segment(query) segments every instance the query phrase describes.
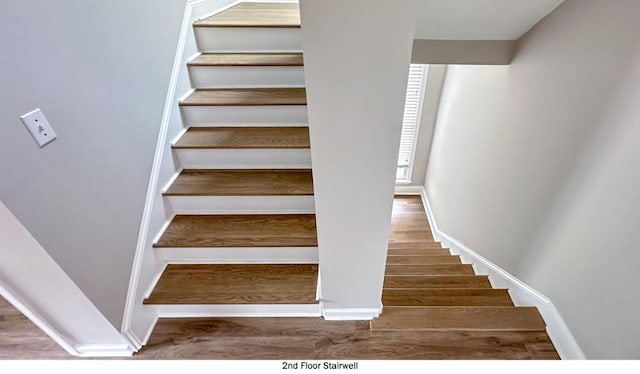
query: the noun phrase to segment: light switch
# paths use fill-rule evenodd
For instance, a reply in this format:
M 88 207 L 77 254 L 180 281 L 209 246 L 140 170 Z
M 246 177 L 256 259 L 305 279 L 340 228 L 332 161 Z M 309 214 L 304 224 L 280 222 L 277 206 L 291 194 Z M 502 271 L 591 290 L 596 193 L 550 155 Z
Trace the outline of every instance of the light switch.
M 41 148 L 48 144 L 57 138 L 57 136 L 50 125 L 43 113 L 40 109 L 36 109 L 20 117 L 25 126 L 31 134 L 34 139 Z

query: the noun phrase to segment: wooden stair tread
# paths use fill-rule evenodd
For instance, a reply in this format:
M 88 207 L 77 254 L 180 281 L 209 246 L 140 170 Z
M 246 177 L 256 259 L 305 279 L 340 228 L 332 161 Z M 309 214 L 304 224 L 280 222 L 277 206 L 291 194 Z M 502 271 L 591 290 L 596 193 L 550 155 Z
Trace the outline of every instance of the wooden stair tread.
M 545 324 L 537 309 L 533 307 L 413 307 L 391 306 L 385 307 L 382 315 L 371 322 L 371 330 L 376 331 L 415 330 L 465 330 L 480 331 L 484 330 L 501 331 L 545 331 Z
M 271 264 L 267 265 L 245 264 L 239 265 L 225 264 L 223 265 L 168 265 L 149 298 L 145 300 L 145 304 L 315 304 L 316 285 L 318 266 L 311 264 Z
M 440 249 L 429 248 L 425 249 L 391 249 L 391 247 L 388 251 L 388 256 L 418 256 L 422 255 L 431 256 L 450 256 L 451 254 L 449 250 L 444 248 Z
M 173 146 L 174 149 L 281 149 L 286 148 L 295 149 L 310 148 L 309 130 L 305 127 L 191 127 Z
M 296 3 L 260 3 L 242 2 L 224 11 L 212 16 L 194 23 L 194 27 L 269 27 L 300 28 L 300 18 L 299 5 Z
M 468 264 L 448 264 L 426 265 L 392 265 L 388 264 L 386 268 L 386 275 L 463 275 L 474 276 L 475 274 L 472 265 Z
M 442 256 L 441 255 L 431 256 L 420 256 L 422 255 L 414 256 L 399 256 L 389 255 L 387 258 L 387 264 L 394 265 L 404 264 L 409 265 L 418 265 L 422 264 L 426 265 L 431 264 L 462 264 L 461 260 L 459 256 L 446 255 Z
M 440 243 L 432 242 L 434 241 L 428 242 L 388 242 L 388 247 L 391 251 L 391 249 L 443 249 Z
M 303 66 L 303 53 L 202 53 L 192 60 L 188 62 L 188 66 Z
M 222 89 L 197 89 L 180 103 L 181 106 L 267 106 L 290 105 L 307 105 L 305 88 L 246 88 L 242 89 L 236 88 L 224 88 Z
M 183 170 L 164 195 L 169 196 L 269 196 L 302 195 L 309 196 L 313 194 L 312 170 L 297 170 L 293 169 L 279 170 L 266 169 L 268 170 Z
M 439 288 L 437 289 L 424 289 L 414 290 L 390 289 L 384 290 L 382 300 L 385 307 L 390 306 L 513 306 L 513 303 L 506 289 L 478 288 Z
M 168 227 L 154 247 L 190 248 L 195 247 L 230 248 L 237 247 L 317 247 L 315 215 L 311 214 L 271 214 L 269 215 L 179 215 L 175 216 Z
M 386 275 L 384 281 L 384 289 L 413 289 L 436 288 L 492 288 L 487 276 L 467 275 L 468 276 L 450 275 Z

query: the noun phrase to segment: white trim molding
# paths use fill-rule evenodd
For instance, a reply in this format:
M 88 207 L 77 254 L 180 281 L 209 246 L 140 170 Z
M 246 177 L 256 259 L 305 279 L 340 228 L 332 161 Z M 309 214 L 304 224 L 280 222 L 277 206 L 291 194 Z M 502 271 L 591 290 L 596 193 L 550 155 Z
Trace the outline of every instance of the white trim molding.
M 421 187 L 421 191 L 417 194 L 422 197 L 423 203 L 435 241 L 442 242 L 443 247 L 450 248 L 452 253 L 461 256 L 463 262 L 472 264 L 477 274 L 488 275 L 492 285 L 499 288 L 507 288 L 516 306 L 536 306 L 547 325 L 547 332 L 561 358 L 566 359 L 587 359 L 559 312 L 553 304 L 551 300 L 533 288 L 470 248 L 460 241 L 438 228 L 434 213 L 425 189 Z
M 131 357 L 134 353 L 132 348 L 128 345 L 104 345 L 90 344 L 88 345 L 80 345 L 76 346 L 77 351 L 79 357 L 91 357 L 95 358 L 114 357 Z
M 321 300 L 320 304 L 321 306 L 322 316 L 325 320 L 334 321 L 347 321 L 370 320 L 379 317 L 382 312 L 382 304 L 377 308 L 325 308 L 324 304 Z
M 126 357 L 133 355 L 133 347 L 129 345 L 128 340 L 122 336 L 75 283 L 0 200 L 0 277 L 0 294 L 19 311 L 71 355 L 85 357 Z

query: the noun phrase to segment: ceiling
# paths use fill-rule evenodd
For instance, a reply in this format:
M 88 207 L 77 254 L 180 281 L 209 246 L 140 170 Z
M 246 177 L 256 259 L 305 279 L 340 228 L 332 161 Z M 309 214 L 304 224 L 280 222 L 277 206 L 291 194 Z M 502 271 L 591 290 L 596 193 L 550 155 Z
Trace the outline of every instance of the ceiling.
M 515 40 L 519 38 L 543 18 L 554 10 L 563 0 L 418 0 L 419 6 L 416 34 L 415 39 L 470 40 Z

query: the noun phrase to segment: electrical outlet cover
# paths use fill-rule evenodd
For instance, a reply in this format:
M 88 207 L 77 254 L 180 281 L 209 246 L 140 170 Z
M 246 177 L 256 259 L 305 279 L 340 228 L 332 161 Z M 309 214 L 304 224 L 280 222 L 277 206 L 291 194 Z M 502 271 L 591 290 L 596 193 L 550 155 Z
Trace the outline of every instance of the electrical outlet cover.
M 42 148 L 57 138 L 57 136 L 50 125 L 43 113 L 40 109 L 36 109 L 20 117 L 25 126 L 39 146 Z

